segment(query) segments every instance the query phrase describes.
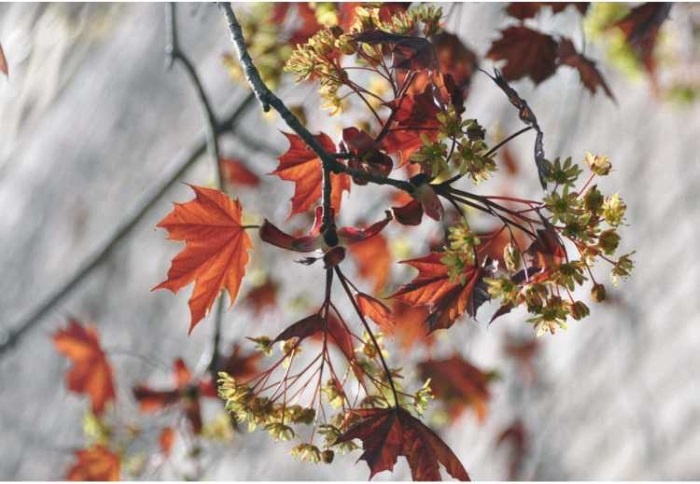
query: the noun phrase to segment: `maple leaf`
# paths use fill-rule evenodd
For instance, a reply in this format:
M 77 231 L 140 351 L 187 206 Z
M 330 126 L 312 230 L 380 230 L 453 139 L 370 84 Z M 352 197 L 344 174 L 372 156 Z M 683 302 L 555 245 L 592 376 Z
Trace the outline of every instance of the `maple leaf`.
M 476 54 L 470 49 L 465 46 L 457 35 L 444 31 L 433 36 L 431 40 L 436 49 L 439 67 L 441 73 L 450 75 L 457 89 L 462 90 L 466 89 L 469 85 L 475 71 L 478 66 L 478 62 Z
M 395 325 L 395 321 L 392 312 L 388 307 L 378 300 L 364 293 L 360 293 L 356 296 L 356 300 L 361 311 L 364 316 L 371 319 L 385 332 L 392 331 Z
M 653 79 L 655 73 L 656 65 L 654 57 L 654 51 L 660 27 L 667 18 L 673 3 L 665 2 L 653 3 L 649 2 L 638 6 L 632 9 L 627 16 L 615 23 L 612 27 L 619 28 L 624 33 L 626 40 Z
M 432 92 L 428 89 L 418 93 L 406 95 L 387 104 L 395 113 L 393 117 L 392 126 L 381 142 L 381 147 L 387 154 L 399 154 L 399 167 L 405 165 L 410 159 L 412 154 L 423 146 L 422 136 L 434 141 L 437 137 L 440 124 L 437 115 L 440 111 L 433 98 Z
M 201 433 L 202 427 L 202 421 L 199 397 L 204 396 L 216 398 L 216 391 L 210 380 L 203 380 L 197 381 L 193 380 L 192 375 L 182 359 L 178 358 L 174 361 L 173 374 L 175 385 L 172 389 L 157 390 L 145 385 L 137 385 L 132 390 L 134 397 L 139 403 L 139 407 L 142 412 L 154 412 L 175 404 L 181 404 L 185 416 L 195 434 Z
M 465 360 L 460 356 L 456 355 L 446 359 L 425 361 L 418 364 L 418 369 L 423 380 L 430 378 L 430 387 L 436 398 L 445 403 L 452 419 L 458 418 L 465 409 L 470 408 L 474 410 L 479 421 L 483 423 L 488 413 L 488 402 L 490 398 L 489 385 L 492 379 L 492 375 L 481 370 Z
M 455 454 L 434 432 L 402 408 L 390 408 L 384 409 L 374 408 L 372 409 L 358 409 L 351 411 L 359 416 L 360 420 L 353 424 L 337 439 L 338 444 L 359 438 L 362 442 L 364 451 L 360 458 L 366 461 L 370 469 L 370 479 L 378 473 L 387 470 L 392 470 L 399 456 L 404 456 L 408 462 L 413 481 L 440 481 L 439 463 L 443 465 L 449 474 L 454 478 L 465 481 L 470 480 L 467 472 Z
M 167 229 L 169 240 L 185 241 L 185 248 L 173 260 L 166 280 L 153 289 L 167 289 L 175 293 L 180 289 L 194 281 L 194 290 L 189 300 L 191 319 L 189 333 L 205 317 L 222 289 L 227 290 L 232 306 L 235 301 L 249 260 L 248 252 L 252 247 L 251 239 L 241 224 L 242 210 L 238 200 L 233 200 L 219 190 L 191 185 L 196 195 L 195 199 L 184 204 L 176 203 L 174 208 L 156 227 Z
M 9 71 L 6 59 L 2 48 L 2 44 L 0 44 L 0 72 L 1 72 L 7 77 L 9 77 Z
M 572 41 L 566 38 L 559 39 L 558 50 L 558 60 L 560 64 L 569 66 L 575 68 L 579 73 L 582 82 L 587 89 L 594 95 L 599 87 L 612 99 L 616 99 L 596 66 L 595 62 L 576 51 Z
M 259 371 L 258 367 L 262 354 L 258 352 L 242 354 L 240 345 L 234 342 L 230 355 L 224 358 L 217 367 L 217 371 L 224 371 L 236 380 L 243 381 L 247 381 L 256 375 Z
M 330 336 L 330 341 L 336 345 L 350 362 L 355 362 L 353 343 L 351 335 L 345 325 L 336 318 L 329 314 L 325 319 L 319 313 L 315 313 L 292 324 L 275 337 L 272 341 L 272 343 L 289 340 L 293 338 L 297 338 L 299 343 L 308 337 L 322 338 L 325 333 Z
M 562 242 L 553 226 L 548 223 L 544 229 L 538 229 L 536 233 L 537 236 L 524 254 L 530 258 L 532 266 L 528 268 L 528 277 L 533 269 L 537 271 L 532 280 L 537 281 L 545 280 L 554 268 L 562 264 L 567 259 L 567 254 Z M 517 274 L 514 278 L 519 276 Z
M 83 326 L 75 320 L 70 320 L 67 328 L 57 331 L 53 336 L 54 347 L 74 364 L 66 376 L 66 385 L 71 392 L 87 394 L 91 398 L 92 412 L 96 415 L 101 415 L 105 409 L 107 403 L 114 400 L 116 395 L 114 385 L 112 368 L 100 344 L 99 337 L 96 330 L 90 327 Z
M 419 273 L 414 280 L 400 288 L 391 297 L 410 305 L 428 305 L 430 312 L 426 322 L 431 332 L 437 329 L 445 329 L 451 327 L 457 319 L 466 312 L 473 317 L 478 309 L 489 297 L 483 281 L 484 270 L 476 265 L 468 267 L 463 274 L 463 282 L 450 280 L 447 267 L 441 262 L 442 254 L 434 252 L 424 257 L 401 262 L 408 264 L 417 269 Z
M 514 359 L 518 366 L 519 372 L 527 384 L 532 382 L 536 376 L 534 362 L 536 356 L 540 349 L 539 339 L 531 339 L 525 340 L 510 336 L 506 340 L 503 348 L 506 355 Z
M 260 178 L 247 167 L 245 163 L 237 159 L 229 158 L 222 158 L 220 161 L 221 169 L 223 177 L 226 183 L 236 186 L 240 186 L 257 187 L 260 183 Z
M 363 241 L 351 245 L 347 248 L 357 264 L 358 275 L 363 278 L 374 282 L 374 292 L 378 293 L 386 286 L 388 278 L 390 274 L 391 262 L 391 255 L 388 240 L 380 233 L 375 236 Z
M 322 193 L 322 163 L 317 154 L 310 149 L 298 135 L 289 133 L 283 133 L 290 142 L 290 148 L 279 159 L 279 167 L 271 173 L 282 179 L 295 182 L 295 191 L 292 199 L 292 207 L 290 216 L 307 211 L 315 205 L 320 200 Z M 350 192 L 351 179 L 348 175 L 343 173 L 339 174 L 331 173 L 331 180 L 332 191 L 331 206 L 337 213 L 340 209 L 343 190 Z M 336 153 L 335 146 L 328 135 L 321 133 L 315 137 L 327 153 Z
M 159 444 L 161 451 L 165 456 L 169 456 L 171 450 L 174 443 L 175 438 L 175 434 L 174 430 L 170 427 L 165 427 L 161 432 L 159 436 Z
M 429 315 L 429 313 L 426 306 L 413 306 L 394 300 L 392 306 L 392 310 L 396 324 L 387 333 L 390 337 L 394 338 L 403 350 L 409 350 L 415 347 L 416 344 L 422 343 L 429 347 L 433 345 L 435 339 L 434 334 L 430 333 L 426 327 L 425 322 Z
M 544 7 L 550 7 L 554 14 L 562 12 L 569 6 L 574 6 L 581 14 L 585 14 L 589 6 L 589 2 L 513 2 L 515 3 L 510 3 L 506 9 L 506 13 L 512 17 L 521 20 L 532 18 Z
M 290 7 L 295 7 L 297 21 L 291 33 L 288 43 L 293 46 L 307 42 L 307 40 L 323 27 L 317 21 L 315 10 L 313 10 L 308 2 L 291 2 L 289 3 L 276 3 L 270 20 L 274 24 L 281 25 L 283 21 L 288 15 L 290 11 Z
M 505 78 L 512 81 L 525 77 L 530 77 L 537 85 L 554 74 L 557 68 L 556 60 L 557 52 L 557 42 L 550 36 L 523 26 L 512 26 L 501 32 L 501 38 L 493 42 L 486 56 L 491 59 L 507 61 L 502 70 Z
M 75 454 L 78 460 L 69 470 L 67 474 L 67 479 L 73 481 L 116 481 L 120 480 L 120 457 L 102 445 L 97 444 L 86 449 L 78 450 Z
M 353 36 L 355 41 L 365 43 L 372 45 L 389 45 L 392 56 L 392 68 L 416 71 L 428 69 L 435 69 L 437 65 L 436 51 L 431 42 L 422 37 L 409 36 L 396 34 L 376 29 L 362 32 Z
M 258 316 L 268 308 L 274 308 L 277 304 L 277 296 L 279 285 L 274 279 L 268 278 L 264 283 L 251 289 L 243 298 L 243 301 L 251 308 L 254 315 Z
M 516 420 L 499 434 L 497 441 L 497 446 L 499 447 L 509 442 L 512 450 L 509 467 L 508 479 L 512 481 L 517 479 L 519 470 L 527 454 L 528 448 L 527 432 L 521 420 Z

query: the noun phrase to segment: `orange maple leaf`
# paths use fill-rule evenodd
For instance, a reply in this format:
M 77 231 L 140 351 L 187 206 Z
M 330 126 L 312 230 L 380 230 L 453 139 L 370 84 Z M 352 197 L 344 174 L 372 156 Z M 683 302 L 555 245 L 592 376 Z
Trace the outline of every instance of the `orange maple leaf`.
M 316 154 L 304 142 L 298 135 L 287 133 L 282 133 L 288 138 L 290 145 L 288 151 L 279 158 L 279 167 L 271 173 L 278 176 L 282 179 L 295 182 L 295 189 L 290 216 L 304 212 L 316 205 L 322 194 L 322 163 Z M 350 192 L 351 179 L 347 174 L 331 174 L 332 195 L 331 205 L 337 214 L 340 209 L 343 190 Z M 335 146 L 331 139 L 324 133 L 314 136 L 328 153 L 335 153 Z
M 219 190 L 190 185 L 196 195 L 195 199 L 183 204 L 176 203 L 174 208 L 156 227 L 167 229 L 169 240 L 185 241 L 185 248 L 173 260 L 166 280 L 153 289 L 167 289 L 175 293 L 180 289 L 194 281 L 194 290 L 189 300 L 191 315 L 190 333 L 197 324 L 205 317 L 222 289 L 227 289 L 232 306 L 238 294 L 249 258 L 248 252 L 252 247 L 251 239 L 241 225 L 242 209 L 238 200 L 233 200 Z
M 376 236 L 348 247 L 349 252 L 356 262 L 359 276 L 374 281 L 374 292 L 379 292 L 385 287 L 390 274 L 391 264 L 391 255 L 389 245 L 387 239 L 381 234 L 377 234 Z
M 67 474 L 67 479 L 74 481 L 116 481 L 120 480 L 120 457 L 102 445 L 98 444 L 86 449 L 78 450 L 76 453 L 78 460 L 69 470 Z
M 475 316 L 477 310 L 489 297 L 484 287 L 483 278 L 483 270 L 476 265 L 467 267 L 464 272 L 463 282 L 450 280 L 447 267 L 441 262 L 442 254 L 438 253 L 431 253 L 424 257 L 403 262 L 419 270 L 418 276 L 411 282 L 403 286 L 395 293 L 391 297 L 410 305 L 429 305 L 430 313 L 426 322 L 430 331 L 448 328 L 461 316 L 466 312 L 471 316 Z
M 92 412 L 96 415 L 102 414 L 108 402 L 115 400 L 115 391 L 111 366 L 107 360 L 106 356 L 101 347 L 98 335 L 95 329 L 83 326 L 75 320 L 70 320 L 68 328 L 57 331 L 53 336 L 54 345 L 58 351 L 73 362 L 73 366 L 66 376 L 66 383 L 69 390 L 76 393 L 83 393 L 89 395 L 92 403 Z

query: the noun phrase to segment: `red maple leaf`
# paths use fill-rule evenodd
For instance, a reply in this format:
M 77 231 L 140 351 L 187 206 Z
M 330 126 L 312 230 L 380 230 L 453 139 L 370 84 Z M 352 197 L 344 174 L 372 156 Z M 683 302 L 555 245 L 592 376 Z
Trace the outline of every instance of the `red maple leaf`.
M 666 2 L 655 3 L 651 2 L 642 4 L 632 9 L 627 16 L 615 23 L 613 27 L 619 28 L 623 32 L 628 43 L 633 49 L 637 57 L 643 64 L 650 75 L 654 83 L 656 64 L 654 57 L 654 51 L 660 27 L 667 18 L 671 9 L 672 3 Z
M 167 427 L 161 430 L 159 437 L 159 444 L 161 451 L 165 456 L 169 456 L 171 450 L 174 443 L 175 437 L 175 432 L 172 427 Z
M 402 408 L 390 408 L 384 409 L 374 408 L 353 410 L 361 419 L 349 427 L 337 440 L 340 443 L 359 438 L 362 442 L 364 451 L 360 459 L 366 461 L 370 469 L 370 479 L 378 473 L 387 470 L 392 470 L 399 456 L 403 456 L 407 459 L 413 480 L 418 481 L 440 481 L 439 463 L 443 465 L 449 474 L 454 478 L 465 481 L 470 480 L 467 472 L 451 449 L 429 428 Z
M 220 162 L 222 174 L 225 181 L 227 183 L 234 186 L 240 186 L 257 187 L 260 183 L 260 178 L 247 167 L 245 163 L 237 159 L 229 158 L 222 158 Z
M 69 470 L 67 474 L 67 479 L 73 481 L 116 481 L 120 480 L 120 457 L 102 445 L 97 444 L 86 449 L 78 450 L 75 454 L 78 460 Z
M 356 296 L 356 300 L 361 311 L 364 316 L 374 321 L 384 332 L 391 332 L 395 326 L 395 320 L 391 311 L 387 306 L 378 300 L 366 294 L 360 293 Z
M 295 23 L 291 31 L 288 43 L 292 46 L 305 43 L 309 38 L 319 31 L 323 27 L 317 22 L 315 10 L 311 8 L 308 2 L 291 2 L 287 3 L 275 3 L 270 20 L 273 25 L 281 25 L 286 17 L 293 11 L 296 13 Z
M 387 334 L 396 340 L 400 347 L 404 350 L 409 350 L 415 347 L 418 343 L 422 343 L 429 347 L 434 344 L 434 334 L 430 333 L 425 324 L 429 314 L 426 306 L 413 306 L 394 300 L 392 310 L 396 324 Z
M 252 311 L 255 316 L 259 316 L 264 311 L 269 308 L 273 308 L 277 306 L 277 296 L 279 285 L 274 279 L 268 278 L 264 283 L 251 289 L 242 299 L 252 310 Z
M 494 41 L 486 55 L 493 60 L 503 60 L 507 63 L 502 68 L 503 76 L 508 80 L 515 80 L 525 77 L 530 77 L 537 85 L 554 74 L 557 68 L 557 42 L 550 36 L 523 26 L 512 26 L 501 32 L 501 38 Z
M 509 426 L 500 433 L 497 442 L 497 446 L 499 447 L 505 444 L 510 444 L 511 448 L 511 453 L 509 466 L 508 479 L 512 481 L 517 479 L 518 475 L 518 470 L 520 469 L 527 454 L 529 446 L 527 432 L 521 420 L 516 420 Z
M 7 63 L 2 47 L 1 43 L 0 46 L 0 72 L 2 72 L 7 78 L 9 75 L 9 71 Z
M 513 2 L 515 3 L 510 3 L 506 9 L 506 13 L 510 16 L 520 20 L 532 18 L 544 7 L 550 7 L 554 14 L 564 11 L 568 6 L 574 6 L 581 14 L 585 14 L 588 8 L 589 4 L 588 2 Z
M 576 51 L 572 41 L 566 38 L 559 39 L 558 50 L 558 63 L 575 68 L 579 73 L 582 82 L 587 89 L 594 95 L 599 87 L 611 98 L 614 99 L 612 92 L 605 81 L 597 67 L 595 62 Z
M 75 320 L 70 320 L 66 329 L 59 330 L 53 336 L 54 345 L 58 351 L 69 359 L 74 364 L 66 376 L 66 385 L 71 392 L 87 394 L 91 398 L 92 412 L 96 415 L 102 415 L 107 403 L 115 399 L 115 392 L 112 368 L 101 346 L 97 332 L 94 328 L 83 326 Z
M 187 420 L 195 434 L 199 434 L 203 427 L 199 397 L 204 396 L 216 398 L 216 391 L 210 380 L 206 379 L 197 381 L 193 379 L 189 370 L 182 359 L 178 358 L 174 361 L 173 374 L 175 386 L 169 389 L 156 390 L 146 385 L 137 385 L 132 390 L 133 395 L 139 403 L 139 407 L 142 412 L 154 412 L 175 404 L 180 404 Z
M 423 144 L 421 136 L 426 137 L 430 140 L 435 140 L 438 134 L 439 122 L 436 116 L 440 111 L 434 100 L 430 88 L 419 93 L 406 95 L 389 103 L 389 107 L 395 110 L 391 127 L 382 141 L 381 147 L 387 154 L 399 154 L 399 167 L 405 165 L 410 159 L 412 154 L 416 152 Z
M 485 290 L 483 280 L 483 270 L 476 265 L 468 267 L 463 275 L 463 282 L 450 280 L 447 267 L 441 262 L 442 254 L 434 252 L 424 257 L 403 262 L 417 269 L 419 273 L 413 281 L 403 286 L 395 293 L 391 297 L 410 305 L 428 305 L 430 312 L 426 322 L 430 331 L 448 328 L 452 326 L 456 320 L 466 312 L 471 316 L 475 315 L 479 306 L 488 299 L 488 294 Z
M 236 380 L 243 381 L 247 381 L 259 373 L 259 363 L 262 357 L 261 353 L 257 352 L 243 354 L 239 344 L 234 343 L 230 354 L 222 359 L 221 363 L 217 367 L 217 371 L 224 371 Z
M 316 313 L 292 324 L 275 337 L 272 342 L 286 341 L 297 337 L 297 345 L 307 338 L 320 339 L 326 335 L 330 336 L 330 340 L 345 356 L 348 361 L 352 363 L 355 361 L 352 337 L 346 326 L 336 318 L 330 315 L 325 318 L 318 313 Z
M 190 185 L 196 195 L 195 199 L 184 204 L 175 203 L 175 208 L 156 226 L 166 229 L 170 240 L 185 241 L 185 247 L 173 260 L 166 280 L 153 289 L 167 289 L 175 293 L 180 289 L 194 282 L 194 290 L 189 300 L 191 319 L 189 333 L 205 317 L 222 289 L 227 291 L 232 305 L 236 299 L 249 257 L 248 252 L 252 247 L 251 239 L 241 224 L 242 211 L 240 203 L 218 190 Z
M 355 259 L 359 276 L 374 282 L 373 288 L 375 293 L 380 292 L 386 285 L 390 274 L 391 262 L 392 261 L 388 240 L 380 233 L 363 241 L 350 245 L 348 248 L 350 255 Z
M 289 133 L 283 133 L 290 142 L 290 147 L 279 159 L 279 167 L 271 173 L 285 180 L 295 182 L 295 190 L 292 200 L 292 208 L 289 216 L 304 212 L 315 206 L 322 196 L 322 163 L 317 154 L 310 149 L 298 135 Z M 331 177 L 332 193 L 331 206 L 337 213 L 340 209 L 343 191 L 350 191 L 351 179 L 346 173 L 337 174 L 333 173 Z M 335 146 L 331 139 L 324 133 L 314 136 L 327 153 L 336 153 Z
M 481 370 L 465 360 L 460 356 L 456 355 L 442 360 L 430 360 L 419 363 L 418 368 L 422 379 L 431 379 L 430 387 L 436 397 L 445 404 L 452 419 L 458 418 L 465 409 L 470 408 L 474 410 L 479 421 L 483 422 L 487 416 L 488 408 L 488 402 L 490 398 L 489 385 L 492 379 L 492 375 Z

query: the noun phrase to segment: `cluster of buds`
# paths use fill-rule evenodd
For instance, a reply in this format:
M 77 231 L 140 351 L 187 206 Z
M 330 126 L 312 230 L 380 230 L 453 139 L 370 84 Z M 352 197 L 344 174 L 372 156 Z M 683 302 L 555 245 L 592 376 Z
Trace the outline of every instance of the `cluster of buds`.
M 473 266 L 476 260 L 476 248 L 481 242 L 479 238 L 474 234 L 465 220 L 463 220 L 459 223 L 448 228 L 448 244 L 445 248 L 441 261 L 447 268 L 451 283 L 457 281 L 463 284 L 467 266 Z

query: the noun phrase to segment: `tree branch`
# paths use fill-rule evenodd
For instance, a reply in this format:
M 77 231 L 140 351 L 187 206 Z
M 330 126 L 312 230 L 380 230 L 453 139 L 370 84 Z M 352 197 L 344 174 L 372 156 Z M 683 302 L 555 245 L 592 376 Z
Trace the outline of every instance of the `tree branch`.
M 371 183 L 382 185 L 389 185 L 412 194 L 415 188 L 410 182 L 369 174 L 359 170 L 352 169 L 339 162 L 333 155 L 325 151 L 323 147 L 281 100 L 269 89 L 263 81 L 248 52 L 240 25 L 229 3 L 222 2 L 218 4 L 223 11 L 227 21 L 232 40 L 236 49 L 247 80 L 251 88 L 260 102 L 264 111 L 268 112 L 271 108 L 278 112 L 285 122 L 305 143 L 318 156 L 326 170 L 335 173 L 344 173 Z
M 176 62 L 180 63 L 188 76 L 196 92 L 199 104 L 204 114 L 207 139 L 206 143 L 208 152 L 217 174 L 217 186 L 222 192 L 224 182 L 223 177 L 217 129 L 217 122 L 210 103 L 197 72 L 189 58 L 182 50 L 179 44 L 178 37 L 176 4 L 171 2 L 165 5 L 166 21 L 166 50 L 167 62 L 169 67 Z M 224 310 L 224 296 L 222 291 L 219 295 L 214 312 L 214 332 L 212 336 L 212 348 L 207 367 L 213 380 L 216 381 L 220 354 L 219 350 Z
M 88 275 L 108 257 L 131 232 L 151 209 L 175 183 L 199 158 L 206 151 L 206 135 L 200 135 L 182 155 L 176 160 L 163 178 L 151 187 L 148 193 L 135 206 L 124 220 L 97 250 L 83 262 L 72 276 L 51 293 L 37 306 L 20 319 L 18 323 L 12 326 L 0 339 L 0 359 L 34 327 Z M 240 119 L 255 98 L 252 94 L 246 97 L 221 123 L 217 124 L 217 133 L 221 133 L 230 129 L 231 125 Z

